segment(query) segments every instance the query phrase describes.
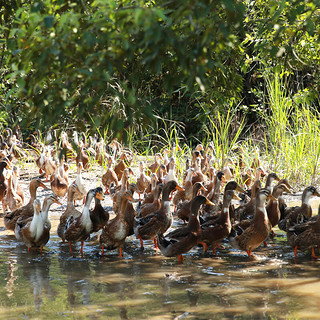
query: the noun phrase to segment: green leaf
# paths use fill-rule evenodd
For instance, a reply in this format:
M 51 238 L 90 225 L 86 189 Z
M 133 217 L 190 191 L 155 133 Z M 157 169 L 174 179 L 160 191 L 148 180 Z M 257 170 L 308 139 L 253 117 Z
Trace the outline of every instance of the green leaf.
M 53 26 L 54 20 L 54 16 L 48 16 L 44 18 L 44 23 L 46 28 L 49 29 Z

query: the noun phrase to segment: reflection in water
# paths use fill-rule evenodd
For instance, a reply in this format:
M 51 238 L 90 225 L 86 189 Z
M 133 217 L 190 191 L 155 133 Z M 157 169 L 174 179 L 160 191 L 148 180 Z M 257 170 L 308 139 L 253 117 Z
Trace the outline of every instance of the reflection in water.
M 202 255 L 201 250 L 196 248 L 186 255 L 183 265 L 178 265 L 176 258 L 165 258 L 160 255 L 155 256 L 151 249 L 142 253 L 133 246 L 125 249 L 126 259 L 119 259 L 116 254 L 111 253 L 102 260 L 98 257 L 96 243 L 88 244 L 83 258 L 76 254 L 70 255 L 67 246 L 61 244 L 58 238 L 53 236 L 44 253 L 28 253 L 25 247 L 17 245 L 12 238 L 4 239 L 0 248 L 0 273 L 3 282 L 1 300 L 3 318 L 56 318 L 62 315 L 64 319 L 85 318 L 106 319 L 126 319 L 167 318 L 171 319 L 246 318 L 254 319 L 259 318 L 304 318 L 317 317 L 319 310 L 319 261 L 312 261 L 308 255 L 300 253 L 295 265 L 291 248 L 287 246 L 284 237 L 277 237 L 269 242 L 269 248 L 261 248 L 256 255 L 256 259 L 250 260 L 243 254 L 225 245 L 226 249 L 222 250 L 215 257 L 211 254 Z

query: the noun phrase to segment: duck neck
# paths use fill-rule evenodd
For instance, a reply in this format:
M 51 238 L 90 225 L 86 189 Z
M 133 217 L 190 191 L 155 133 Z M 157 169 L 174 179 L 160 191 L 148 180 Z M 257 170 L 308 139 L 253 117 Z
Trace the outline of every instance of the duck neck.
M 52 202 L 47 200 L 48 199 L 45 199 L 43 205 L 42 210 L 40 214 L 43 221 L 46 222 L 48 221 L 48 212 L 50 208 L 50 207 L 52 204 Z
M 89 192 L 86 199 L 85 204 L 83 208 L 81 219 L 88 233 L 89 231 L 90 233 L 92 226 L 92 222 L 90 216 L 90 207 L 91 201 L 92 201 L 94 196 L 93 194 Z
M 39 239 L 43 232 L 44 226 L 43 222 L 39 214 L 39 213 L 35 214 L 34 215 L 30 225 L 30 232 L 32 236 L 35 240 L 36 241 Z
M 124 219 L 125 218 L 125 214 L 128 203 L 128 199 L 124 198 L 121 203 L 120 210 L 118 216 L 120 219 Z
M 34 184 L 31 181 L 29 189 L 30 194 L 30 198 L 29 203 L 32 204 L 33 204 L 33 202 L 36 198 L 37 188 L 38 190 L 38 185 Z
M 309 202 L 312 196 L 310 193 L 307 192 L 303 194 L 302 197 L 302 204 L 310 205 L 309 204 Z

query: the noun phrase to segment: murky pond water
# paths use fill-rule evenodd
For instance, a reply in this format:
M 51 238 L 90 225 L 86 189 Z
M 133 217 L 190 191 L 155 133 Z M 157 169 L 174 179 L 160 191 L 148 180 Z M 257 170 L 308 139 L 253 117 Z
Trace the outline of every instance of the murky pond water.
M 298 257 L 294 259 L 292 249 L 287 245 L 285 235 L 276 229 L 277 237 L 268 241 L 268 247 L 261 247 L 254 252 L 255 258 L 249 260 L 245 253 L 232 249 L 226 241 L 223 249 L 218 249 L 216 256 L 210 253 L 203 255 L 201 248 L 195 248 L 185 256 L 183 264 L 178 264 L 177 258 L 166 258 L 153 250 L 153 243 L 146 243 L 144 252 L 139 249 L 139 241 L 129 236 L 124 249 L 124 258 L 118 258 L 118 251 L 105 252 L 102 260 L 100 256 L 100 248 L 97 237 L 85 244 L 83 258 L 80 254 L 80 245 L 74 245 L 74 251 L 71 255 L 67 244 L 63 244 L 56 233 L 56 226 L 61 210 L 54 204 L 49 213 L 52 224 L 51 237 L 43 252 L 34 252 L 28 253 L 26 247 L 15 240 L 13 233 L 4 230 L 2 218 L 0 224 L 0 279 L 2 285 L 0 289 L 0 318 L 13 319 L 182 319 L 307 319 L 320 317 L 320 261 L 312 259 L 309 253 L 298 252 Z M 49 192 L 43 190 L 39 192 L 42 198 Z

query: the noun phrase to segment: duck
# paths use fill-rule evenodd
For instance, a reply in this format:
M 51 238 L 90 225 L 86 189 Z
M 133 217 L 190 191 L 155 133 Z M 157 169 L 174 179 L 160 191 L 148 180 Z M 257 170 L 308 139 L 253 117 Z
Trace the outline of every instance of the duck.
M 157 177 L 156 173 L 151 173 L 150 177 L 151 181 L 149 187 L 146 189 L 144 198 L 142 201 L 142 207 L 144 204 L 151 203 L 154 201 L 154 194 L 156 186 L 158 183 Z
M 95 204 L 94 208 L 90 211 L 90 216 L 92 223 L 92 232 L 97 232 L 103 228 L 109 219 L 110 213 L 106 210 L 105 210 L 101 204 L 101 199 L 97 197 L 94 198 Z M 97 187 L 97 192 L 101 194 L 103 191 L 101 187 Z
M 83 166 L 83 169 L 88 170 L 90 169 L 91 165 L 89 161 L 89 157 L 88 153 L 84 150 L 84 143 L 81 141 L 80 141 L 78 146 L 79 148 L 76 158 L 76 164 L 78 165 L 79 162 L 81 162 Z
M 121 197 L 123 192 L 124 192 L 128 189 L 129 183 L 129 178 L 130 172 L 128 168 L 126 168 L 123 172 L 121 181 L 121 185 L 120 190 L 118 190 L 114 193 L 112 193 L 113 207 L 113 212 L 117 214 L 120 208 Z
M 161 201 L 160 197 L 163 190 L 164 184 L 160 183 L 156 185 L 154 192 L 154 199 L 152 203 L 145 203 L 141 205 L 141 210 L 140 208 L 139 215 L 142 217 L 144 217 L 151 213 L 156 211 L 159 210 L 159 209 L 161 205 Z
M 157 172 L 159 167 L 161 163 L 160 164 L 160 160 L 163 161 L 163 157 L 162 157 L 161 153 L 156 153 L 154 156 L 154 163 L 151 164 L 148 168 L 148 169 L 151 173 L 155 173 Z
M 284 184 L 277 184 L 273 189 L 272 193 L 273 197 L 277 199 L 276 201 L 270 199 L 267 204 L 266 209 L 268 217 L 271 227 L 271 232 L 273 232 L 272 229 L 273 228 L 277 225 L 280 219 L 281 215 L 279 205 L 279 199 L 283 194 L 284 192 L 291 193 L 291 190 Z
M 165 148 L 163 151 L 163 164 L 165 167 L 165 171 L 168 172 L 169 170 L 169 163 L 170 161 L 168 155 L 169 157 L 170 151 L 168 148 Z
M 67 205 L 65 210 L 61 215 L 59 221 L 58 227 L 57 228 L 57 232 L 58 236 L 62 239 L 63 243 L 65 242 L 65 229 L 67 221 L 70 217 L 77 218 L 81 216 L 81 212 L 75 208 L 74 203 L 74 195 L 76 191 L 80 192 L 76 183 L 72 183 L 68 188 L 67 199 Z
M 226 182 L 224 175 L 225 175 L 223 171 L 217 171 L 214 179 L 214 183 L 210 193 L 207 192 L 206 195 L 208 199 L 216 205 L 218 204 L 220 193 L 220 191 L 222 183 Z
M 52 157 L 49 147 L 46 147 L 45 150 L 45 156 L 42 161 L 43 161 L 43 164 L 41 168 L 45 173 L 46 175 L 46 182 L 49 181 L 49 176 L 52 176 L 57 169 L 58 166 L 56 161 L 53 160 Z
M 68 136 L 66 132 L 61 132 L 60 138 L 61 140 L 60 144 L 64 154 L 65 154 L 66 159 L 71 160 L 75 159 L 76 155 L 76 153 L 68 139 Z
M 13 184 L 13 178 L 14 172 L 10 170 L 8 174 L 7 183 L 7 188 L 6 193 L 2 201 L 3 205 L 3 211 L 5 212 L 7 208 L 9 208 L 11 212 L 12 211 L 17 209 L 23 206 L 23 200 L 16 191 Z
M 268 174 L 266 180 L 264 189 L 265 188 L 267 189 L 272 193 L 273 188 L 272 185 L 273 181 L 279 181 L 280 179 L 277 175 L 277 174 L 273 172 L 273 173 Z
M 320 197 L 320 194 L 314 186 L 309 186 L 304 189 L 304 190 L 302 194 L 301 201 L 301 206 L 289 207 L 286 208 L 284 214 L 284 218 L 279 221 L 278 224 L 279 229 L 286 231 L 287 231 L 287 226 L 293 225 L 293 224 L 297 223 L 302 220 L 311 218 L 312 214 L 312 210 L 311 206 L 309 202 L 310 202 L 311 197 L 315 196 Z
M 201 236 L 201 229 L 199 219 L 199 209 L 202 204 L 209 204 L 213 205 L 205 196 L 200 195 L 195 197 L 191 201 L 191 210 L 188 225 L 185 227 L 177 229 L 169 233 L 165 238 L 160 228 L 157 237 L 157 241 L 159 248 L 161 252 L 164 256 L 169 257 L 178 256 L 179 263 L 183 261 L 183 254 L 191 250 L 198 243 Z
M 216 205 L 215 203 L 214 210 L 213 211 L 207 208 L 211 206 L 204 205 L 203 209 L 204 213 L 204 215 L 205 216 L 201 217 L 200 223 L 201 221 L 201 226 L 204 227 L 213 225 L 217 224 L 220 220 L 222 211 L 223 204 L 224 203 L 219 201 Z M 226 184 L 224 189 L 224 193 L 228 192 L 230 190 L 237 192 L 243 193 L 245 191 L 244 190 L 236 181 L 232 180 Z M 229 214 L 231 222 L 233 225 L 234 219 L 234 206 L 230 203 L 229 210 Z M 240 199 L 237 194 L 234 194 L 233 199 L 240 200 Z
M 125 221 L 127 222 L 128 226 L 128 236 L 133 235 L 134 233 L 134 220 L 137 214 L 137 212 L 135 208 L 133 207 L 133 203 L 138 202 L 139 202 L 139 200 L 135 200 L 133 201 L 129 201 L 126 207 L 125 214 Z M 133 196 L 135 191 L 136 192 L 139 194 L 140 190 L 137 187 L 136 183 L 130 183 L 128 189 L 131 193 Z
M 85 204 L 82 211 L 81 216 L 77 217 L 70 216 L 67 221 L 66 224 L 64 235 L 69 244 L 70 254 L 72 251 L 71 243 L 74 242 L 81 241 L 81 255 L 83 255 L 83 251 L 84 241 L 89 237 L 93 227 L 91 218 L 90 217 L 90 205 L 94 197 L 101 199 L 99 200 L 104 200 L 103 192 L 98 192 L 102 190 L 101 188 L 97 188 L 93 189 L 90 189 L 87 194 Z
M 199 157 L 197 157 L 194 164 L 194 175 L 192 177 L 192 184 L 196 183 L 197 182 L 201 182 L 205 184 L 207 182 L 207 178 L 205 174 L 204 175 L 201 169 L 201 158 Z
M 116 217 L 108 221 L 104 227 L 103 226 L 102 232 L 100 236 L 100 243 L 102 247 L 101 257 L 104 253 L 104 249 L 111 250 L 115 250 L 113 249 L 119 248 L 119 257 L 123 257 L 122 252 L 122 247 L 124 243 L 127 236 L 128 236 L 129 228 L 128 224 L 125 219 L 125 211 L 129 200 L 130 201 L 134 201 L 131 191 L 127 190 L 122 194 L 121 199 L 121 204 L 119 212 Z
M 113 159 L 105 150 L 105 144 L 103 139 L 100 139 L 102 140 L 97 143 L 96 142 L 95 153 L 95 159 L 99 165 L 103 166 L 106 163 L 104 162 L 109 162 L 111 159 L 113 164 Z
M 13 172 L 12 179 L 13 187 L 16 192 L 21 198 L 22 200 L 22 205 L 24 202 L 24 193 L 19 183 L 19 168 L 17 166 L 13 166 Z
M 173 203 L 176 208 L 177 205 L 180 201 L 191 200 L 193 195 L 193 187 L 192 178 L 194 174 L 194 168 L 189 168 L 187 172 L 187 175 L 183 185 L 183 189 L 186 191 L 180 191 L 180 190 L 176 192 L 173 198 Z
M 232 226 L 230 218 L 229 209 L 231 202 L 235 195 L 235 190 L 227 190 L 224 192 L 222 208 L 218 221 L 217 219 L 214 224 L 210 225 L 202 226 L 201 235 L 201 239 L 200 237 L 199 243 L 203 245 L 205 253 L 207 251 L 208 245 L 212 246 L 213 255 L 216 253 L 215 246 L 219 246 L 218 242 L 222 241 L 223 239 L 227 238 L 231 231 Z
M 57 164 L 54 174 L 53 173 L 50 179 L 50 183 L 52 192 L 58 197 L 59 197 L 63 198 L 66 194 L 68 190 L 68 183 L 63 175 L 61 175 L 61 169 L 60 171 L 61 165 L 59 167 Z
M 157 182 L 160 183 L 164 183 L 164 178 L 165 176 L 168 172 L 165 165 L 164 164 L 160 164 L 160 165 L 156 173 L 157 177 Z
M 176 162 L 174 157 L 171 157 L 169 163 L 169 170 L 167 174 L 164 178 L 164 183 L 166 183 L 170 181 L 178 181 L 176 175 L 175 170 L 176 166 Z
M 146 175 L 145 170 L 145 165 L 143 161 L 140 161 L 139 166 L 140 170 L 140 174 L 137 178 L 137 183 L 136 181 L 137 187 L 141 192 L 141 193 L 145 193 L 144 192 L 147 188 L 151 182 L 151 178 Z M 139 195 L 139 200 L 141 199 L 140 196 L 140 192 Z
M 106 172 L 103 174 L 102 179 L 102 184 L 105 188 L 105 194 L 109 194 L 110 192 L 109 187 L 110 189 L 111 184 L 113 184 L 116 188 L 119 184 L 119 182 L 116 174 L 113 168 L 112 169 L 113 163 L 114 162 L 111 156 L 108 159 L 108 164 Z
M 34 210 L 33 204 L 36 197 L 37 190 L 40 186 L 46 190 L 51 190 L 45 186 L 40 177 L 35 177 L 37 178 L 32 179 L 29 186 L 30 197 L 29 202 L 25 205 L 13 211 L 5 213 L 4 216 L 4 225 L 6 229 L 14 231 L 16 222 L 20 216 L 25 218 L 28 217 L 33 216 Z
M 12 168 L 8 162 L 3 160 L 1 161 L 0 162 L 0 201 L 2 201 L 3 208 L 4 206 L 3 200 L 6 194 L 8 187 L 8 183 L 5 174 L 5 169 L 7 169 L 11 170 Z
M 118 180 L 120 181 L 122 177 L 124 170 L 128 167 L 125 162 L 127 159 L 128 161 L 127 154 L 124 152 L 122 152 L 120 157 L 120 161 L 116 164 L 114 168 L 114 172 L 116 173 L 117 177 Z
M 240 221 L 245 219 L 254 215 L 256 196 L 261 188 L 261 182 L 260 180 L 256 180 L 252 186 L 251 191 L 251 197 L 249 201 L 235 209 L 234 216 L 235 214 L 235 220 L 236 220 Z
M 116 137 L 115 140 L 114 138 L 110 144 L 109 143 L 109 147 L 113 152 L 112 151 L 113 160 L 117 159 L 116 158 L 116 157 L 121 150 L 122 150 L 122 145 L 118 141 Z
M 83 200 L 83 204 L 85 201 L 85 196 L 87 192 L 86 188 L 83 181 L 82 176 L 83 165 L 81 161 L 77 163 L 77 174 L 76 178 L 74 182 L 77 186 L 78 187 L 75 191 L 74 196 L 74 201 L 79 200 Z
M 177 190 L 183 190 L 176 181 L 172 180 L 165 184 L 163 188 L 162 195 L 161 205 L 160 209 L 144 217 L 137 216 L 134 221 L 134 232 L 136 237 L 140 240 L 141 248 L 143 248 L 143 240 L 147 240 L 149 239 L 154 240 L 155 248 L 158 249 L 157 244 L 157 240 L 156 238 L 159 231 L 165 233 L 167 229 L 171 226 L 173 218 L 171 213 L 170 208 L 169 196 L 172 191 Z
M 31 222 L 30 220 L 21 230 L 21 236 L 23 241 L 27 247 L 29 252 L 32 247 L 38 247 L 42 245 L 41 247 L 47 243 L 49 239 L 50 233 L 48 229 L 45 226 L 40 215 L 41 209 L 41 204 L 39 199 L 35 199 L 33 202 L 34 214 Z
M 255 202 L 255 211 L 254 216 L 249 226 L 244 230 L 238 230 L 232 229 L 232 230 L 228 238 L 231 245 L 235 248 L 246 251 L 249 258 L 251 255 L 253 250 L 257 248 L 266 240 L 269 235 L 271 229 L 266 210 L 266 200 L 269 199 L 276 200 L 271 194 L 269 189 L 263 188 L 258 191 Z
M 191 200 L 186 200 L 181 203 L 179 203 L 177 207 L 176 214 L 179 219 L 183 220 L 183 222 L 188 221 L 190 214 L 191 207 L 191 203 L 192 199 L 196 197 L 200 191 L 201 190 L 206 190 L 201 182 L 197 182 L 193 185 L 192 190 L 192 195 Z
M 207 171 L 208 178 L 208 182 L 205 186 L 205 187 L 207 190 L 205 194 L 203 195 L 207 196 L 213 190 L 216 183 L 217 172 L 218 172 L 215 168 L 211 166 Z
M 53 195 L 46 196 L 43 202 L 42 208 L 40 214 L 41 219 L 45 230 L 45 234 L 47 229 L 50 233 L 51 226 L 51 223 L 48 217 L 48 213 L 51 206 L 54 203 L 61 205 L 61 202 L 57 199 L 55 195 L 51 194 Z M 25 241 L 24 237 L 23 232 L 24 227 L 34 219 L 34 215 L 33 217 L 26 217 L 21 216 L 17 221 L 15 227 L 15 235 L 17 240 L 20 241 Z M 47 242 L 47 241 L 41 245 L 42 243 L 40 240 L 38 244 L 33 246 L 34 247 L 40 247 L 42 252 L 42 248 Z M 39 234 L 42 227 L 40 226 L 37 232 L 40 238 Z M 36 242 L 36 238 L 31 241 Z M 47 239 L 45 235 L 43 239 Z M 29 252 L 30 247 L 28 247 Z
M 297 257 L 297 250 L 304 250 L 311 249 L 311 253 L 313 258 L 319 259 L 320 257 L 315 255 L 314 247 L 320 246 L 320 215 L 318 214 L 305 222 L 300 224 L 300 223 L 295 224 L 287 228 L 287 238 L 288 242 L 294 249 L 294 256 Z

